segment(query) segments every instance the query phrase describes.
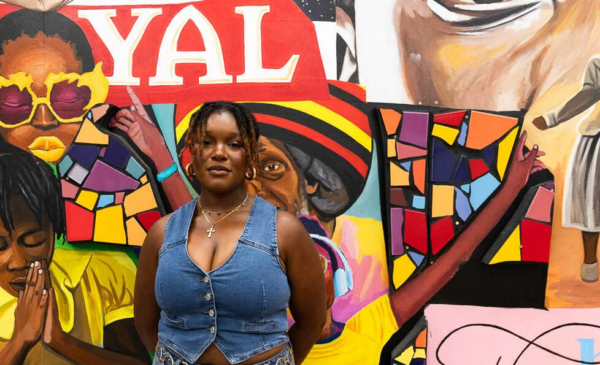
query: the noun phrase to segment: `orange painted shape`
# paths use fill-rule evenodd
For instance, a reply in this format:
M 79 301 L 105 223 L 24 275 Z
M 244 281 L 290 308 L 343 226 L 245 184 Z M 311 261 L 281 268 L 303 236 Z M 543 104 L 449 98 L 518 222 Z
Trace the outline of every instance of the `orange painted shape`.
M 469 125 L 466 143 L 466 147 L 473 149 L 480 150 L 488 146 L 501 138 L 517 124 L 518 120 L 514 118 L 473 111 L 471 114 L 471 119 Z
M 380 109 L 381 114 L 383 119 L 387 134 L 392 135 L 396 133 L 401 120 L 401 114 L 391 109 Z
M 427 329 L 424 329 L 419 335 L 415 343 L 415 347 L 420 348 L 426 348 Z
M 426 161 L 424 158 L 419 160 L 415 160 L 412 165 L 414 181 L 415 185 L 419 191 L 423 194 L 425 194 L 425 179 Z

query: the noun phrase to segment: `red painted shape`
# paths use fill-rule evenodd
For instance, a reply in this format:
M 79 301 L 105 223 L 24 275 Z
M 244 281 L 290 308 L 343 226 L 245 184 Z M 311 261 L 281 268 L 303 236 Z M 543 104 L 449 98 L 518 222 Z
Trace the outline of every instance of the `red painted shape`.
M 455 112 L 436 115 L 434 117 L 434 123 L 437 123 L 455 127 L 459 127 L 466 113 L 466 111 L 459 111 Z
M 73 203 L 67 201 L 65 203 L 67 230 L 67 241 L 71 242 L 91 240 L 93 235 L 94 219 L 94 214 L 91 212 Z
M 155 211 L 152 211 L 148 212 L 137 215 L 138 220 L 139 220 L 143 227 L 146 231 L 149 231 L 152 226 L 155 222 L 161 218 L 161 216 L 159 212 Z
M 549 261 L 551 235 L 552 231 L 551 226 L 541 223 L 524 219 L 521 224 L 521 229 L 522 261 L 528 261 L 548 263 Z
M 454 236 L 454 229 L 453 224 L 452 217 L 447 217 L 433 224 L 431 228 L 431 233 L 432 251 L 434 255 L 441 251 L 445 246 Z
M 405 210 L 405 231 L 404 233 L 405 243 L 421 253 L 426 254 L 428 250 L 427 245 L 428 234 L 427 231 L 427 219 L 425 214 L 409 210 Z
M 483 160 L 479 159 L 475 160 L 470 160 L 469 163 L 471 174 L 472 179 L 474 180 L 484 175 L 489 172 L 489 169 Z

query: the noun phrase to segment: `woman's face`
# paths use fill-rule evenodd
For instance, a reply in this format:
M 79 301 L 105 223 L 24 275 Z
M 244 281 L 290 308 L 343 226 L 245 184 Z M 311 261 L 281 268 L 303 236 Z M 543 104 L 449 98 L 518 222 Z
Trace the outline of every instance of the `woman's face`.
M 259 160 L 259 167 L 257 170 L 257 177 L 253 180 L 249 182 L 247 188 L 250 193 L 260 196 L 272 204 L 289 212 L 296 215 L 300 214 L 306 203 L 301 182 L 302 182 L 301 176 L 293 160 L 282 143 L 276 140 L 260 137 L 258 142 Z
M 242 137 L 234 117 L 229 112 L 221 112 L 210 115 L 207 121 L 205 137 L 203 141 L 199 141 L 192 147 L 192 153 L 194 157 L 194 170 L 202 188 L 218 194 L 231 192 L 244 184 L 247 167 L 246 153 Z
M 0 76 L 8 79 L 13 75 L 19 72 L 24 72 L 33 79 L 31 90 L 39 97 L 46 97 L 47 89 L 45 82 L 49 74 L 68 73 L 82 73 L 82 66 L 71 46 L 59 37 L 49 37 L 40 32 L 36 37 L 22 36 L 4 45 L 3 49 L 4 54 L 0 55 Z M 80 127 L 81 122 L 69 123 L 60 123 L 45 104 L 40 104 L 34 113 L 31 122 L 14 128 L 5 128 L 0 126 L 0 136 L 7 142 L 33 154 L 46 161 L 54 163 L 59 160 L 71 145 Z M 0 103 L 6 107 L 12 101 L 4 100 L 0 95 Z
M 21 196 L 14 196 L 10 202 L 10 212 L 14 226 L 11 230 L 7 230 L 4 222 L 0 221 L 0 287 L 11 295 L 17 297 L 19 291 L 24 289 L 28 270 L 32 262 L 45 260 L 49 265 L 52 256 L 54 244 L 54 230 L 48 218 L 45 216 L 41 227 L 25 201 Z

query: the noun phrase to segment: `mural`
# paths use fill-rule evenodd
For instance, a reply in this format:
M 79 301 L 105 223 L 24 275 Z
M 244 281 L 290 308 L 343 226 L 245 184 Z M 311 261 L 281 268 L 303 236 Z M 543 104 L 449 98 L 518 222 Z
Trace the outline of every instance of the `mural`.
M 595 323 L 586 312 L 541 311 L 550 306 L 596 307 L 598 267 L 595 185 L 598 88 L 597 5 L 575 6 L 573 2 L 530 1 L 284 0 L 130 0 L 108 1 L 86 0 L 12 0 L 0 5 L 0 276 L 0 364 L 82 364 L 91 359 L 113 363 L 151 363 L 133 327 L 133 286 L 140 247 L 153 222 L 199 195 L 199 186 L 183 170 L 190 157 L 183 142 L 192 113 L 208 100 L 227 99 L 243 103 L 256 117 L 260 127 L 258 178 L 247 183 L 247 190 L 296 215 L 308 230 L 321 257 L 328 293 L 328 320 L 305 364 L 405 364 L 497 363 L 535 360 L 594 363 Z M 557 326 L 583 322 L 583 338 L 557 330 L 543 339 L 544 322 Z M 495 334 L 474 325 L 470 334 L 454 329 L 482 323 L 504 328 Z M 470 350 L 464 336 L 478 340 Z M 571 341 L 559 350 L 551 342 Z M 572 39 L 585 39 L 574 48 Z

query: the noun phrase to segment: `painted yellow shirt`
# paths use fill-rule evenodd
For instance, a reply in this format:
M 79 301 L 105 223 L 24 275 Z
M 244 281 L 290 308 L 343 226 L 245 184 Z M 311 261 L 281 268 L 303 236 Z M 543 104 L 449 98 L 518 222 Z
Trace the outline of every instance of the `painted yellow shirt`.
M 391 307 L 388 295 L 383 295 L 364 308 L 348 321 L 340 337 L 329 343 L 315 345 L 303 363 L 305 365 L 350 365 L 354 364 L 359 365 L 379 364 L 382 349 L 389 339 L 398 329 Z
M 64 331 L 81 340 L 96 346 L 102 346 L 104 327 L 119 320 L 133 317 L 133 298 L 136 268 L 133 262 L 126 254 L 119 252 L 85 252 L 66 250 L 57 248 L 54 252 L 53 260 L 50 266 L 51 281 L 55 292 L 61 326 Z M 0 352 L 14 333 L 14 314 L 18 300 L 0 288 Z M 25 360 L 24 365 L 50 365 L 70 363 L 49 349 L 44 348 L 40 342 L 32 348 Z

